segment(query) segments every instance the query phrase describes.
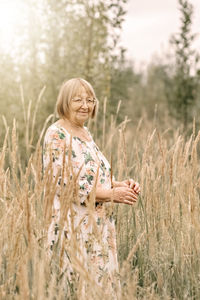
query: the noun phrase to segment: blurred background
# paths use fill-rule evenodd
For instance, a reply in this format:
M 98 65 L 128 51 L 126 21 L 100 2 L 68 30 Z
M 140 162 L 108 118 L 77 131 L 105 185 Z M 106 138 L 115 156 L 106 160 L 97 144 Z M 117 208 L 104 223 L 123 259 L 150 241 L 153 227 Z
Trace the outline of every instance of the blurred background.
M 6 117 L 0 119 L 1 133 L 5 132 L 5 122 L 9 127 L 15 117 L 18 121 L 17 126 L 20 140 L 23 136 L 27 122 L 33 118 L 33 112 L 37 111 L 33 138 L 36 140 L 47 117 L 54 112 L 56 99 L 60 85 L 63 81 L 72 77 L 82 77 L 89 81 L 95 88 L 100 104 L 100 119 L 104 100 L 107 99 L 106 117 L 115 115 L 120 100 L 121 102 L 120 112 L 116 122 L 122 122 L 126 116 L 131 120 L 130 126 L 135 126 L 142 118 L 148 120 L 151 127 L 168 128 L 178 128 L 186 134 L 190 134 L 194 123 L 199 129 L 200 91 L 200 73 L 199 54 L 200 38 L 199 34 L 200 22 L 199 14 L 200 4 L 198 0 L 176 0 L 164 1 L 154 0 L 150 1 L 138 0 L 61 0 L 57 1 L 49 0 L 0 0 L 0 115 Z M 2 141 L 4 134 L 0 135 Z
M 93 85 L 100 103 L 98 118 L 88 124 L 97 143 L 112 164 L 114 176 L 118 179 L 133 178 L 141 184 L 142 191 L 137 204 L 131 210 L 129 206 L 115 205 L 117 237 L 121 281 L 124 299 L 200 299 L 200 173 L 199 164 L 200 118 L 200 0 L 194 0 L 56 0 L 0 0 L 0 221 L 0 299 L 62 299 L 66 299 L 67 286 L 64 274 L 60 267 L 62 263 L 62 256 L 58 246 L 50 264 L 45 244 L 47 236 L 45 232 L 51 220 L 51 205 L 55 192 L 55 184 L 50 184 L 47 176 L 43 176 L 42 159 L 42 138 L 48 125 L 56 120 L 55 105 L 58 91 L 63 81 L 75 77 L 83 77 Z M 104 299 L 92 297 L 95 287 L 91 284 L 86 299 Z M 81 284 L 76 291 L 86 291 Z M 83 278 L 89 278 L 84 269 Z

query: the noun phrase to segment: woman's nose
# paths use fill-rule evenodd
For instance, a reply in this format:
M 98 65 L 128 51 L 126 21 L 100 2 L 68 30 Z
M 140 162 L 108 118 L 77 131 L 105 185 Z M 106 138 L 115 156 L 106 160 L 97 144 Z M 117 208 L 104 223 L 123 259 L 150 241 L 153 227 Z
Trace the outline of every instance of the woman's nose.
M 88 108 L 88 105 L 85 99 L 84 101 L 83 99 L 82 104 L 83 109 L 84 108 Z

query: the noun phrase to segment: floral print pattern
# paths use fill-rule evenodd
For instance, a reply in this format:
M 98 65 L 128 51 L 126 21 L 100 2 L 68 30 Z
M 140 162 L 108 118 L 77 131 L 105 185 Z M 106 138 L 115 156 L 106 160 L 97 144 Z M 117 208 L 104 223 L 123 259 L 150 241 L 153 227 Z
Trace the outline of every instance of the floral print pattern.
M 59 173 L 58 180 L 58 186 L 61 181 L 61 177 L 60 170 L 63 164 L 63 156 L 65 156 L 65 164 L 67 165 L 69 161 L 69 156 L 71 156 L 71 162 L 74 174 L 78 174 L 78 192 L 80 205 L 76 204 L 73 205 L 75 213 L 74 227 L 79 226 L 80 230 L 78 236 L 80 248 L 83 254 L 85 267 L 91 272 L 94 272 L 96 283 L 101 285 L 103 276 L 107 273 L 111 286 L 113 286 L 118 272 L 115 225 L 112 213 L 112 205 L 107 203 L 96 205 L 94 212 L 95 227 L 89 220 L 88 209 L 86 203 L 89 195 L 96 183 L 104 189 L 111 189 L 111 169 L 109 163 L 93 140 L 89 132 L 91 142 L 82 141 L 79 137 L 72 137 L 68 131 L 57 123 L 54 123 L 48 128 L 44 138 L 43 157 L 44 169 L 46 169 L 51 160 L 52 164 L 53 174 L 55 178 Z M 53 217 L 49 230 L 49 243 L 52 247 L 56 240 L 59 231 L 56 219 Z M 54 200 L 53 209 L 57 211 L 59 216 L 60 205 L 59 200 L 59 193 L 57 193 Z M 68 214 L 68 222 L 64 235 L 70 239 L 70 214 Z M 97 228 L 101 236 L 99 241 L 99 235 L 96 235 L 95 240 L 92 234 L 94 227 Z M 64 177 L 64 184 L 67 185 L 67 179 Z

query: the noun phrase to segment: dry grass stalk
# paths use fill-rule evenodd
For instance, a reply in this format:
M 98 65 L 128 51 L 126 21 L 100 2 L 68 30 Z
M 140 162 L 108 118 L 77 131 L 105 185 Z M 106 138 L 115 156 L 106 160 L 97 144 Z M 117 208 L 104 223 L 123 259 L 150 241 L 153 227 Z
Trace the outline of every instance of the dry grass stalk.
M 133 208 L 121 205 L 116 205 L 115 216 L 117 224 L 118 242 L 118 255 L 120 263 L 122 299 L 181 299 L 196 299 L 200 297 L 199 287 L 200 255 L 198 250 L 200 246 L 200 212 L 199 197 L 200 193 L 199 154 L 199 144 L 200 132 L 195 137 L 195 130 L 189 139 L 185 141 L 178 131 L 169 130 L 162 132 L 155 131 L 144 117 L 127 135 L 126 141 L 127 151 L 125 147 L 125 141 L 122 124 L 119 138 L 117 134 L 118 128 L 113 120 L 109 130 L 104 130 L 104 141 L 110 140 L 109 147 L 106 143 L 108 153 L 112 153 L 114 169 L 113 173 L 117 175 L 118 179 L 122 178 L 127 169 L 127 176 L 136 178 L 141 184 L 142 192 L 139 201 Z M 84 290 L 87 286 L 87 299 L 102 299 L 102 289 L 96 285 L 91 275 L 85 267 L 81 253 L 81 248 L 76 238 L 79 232 L 81 223 L 75 228 L 71 202 L 76 200 L 76 178 L 68 179 L 71 186 L 61 190 L 61 198 L 62 212 L 59 222 L 60 229 L 67 225 L 67 214 L 71 211 L 72 235 L 70 242 L 62 243 L 61 229 L 60 238 L 50 256 L 47 250 L 47 230 L 51 221 L 52 205 L 56 190 L 57 177 L 47 176 L 51 169 L 51 164 L 43 175 L 41 140 L 46 127 L 52 116 L 50 116 L 43 129 L 36 147 L 31 147 L 34 151 L 28 158 L 25 169 L 20 159 L 17 137 L 16 123 L 14 120 L 11 138 L 7 128 L 5 138 L 0 153 L 0 228 L 1 232 L 0 249 L 0 298 L 5 299 L 51 299 L 55 296 L 59 299 L 86 299 Z M 67 281 L 64 258 L 65 250 L 69 253 L 75 273 L 79 275 L 79 282 L 75 274 L 74 285 Z M 94 223 L 92 211 L 94 208 L 95 188 L 89 200 L 90 212 L 90 222 Z M 94 226 L 93 238 L 100 239 L 101 235 Z M 62 184 L 65 176 L 70 170 L 62 168 Z M 107 290 L 107 283 L 105 274 L 103 290 Z M 35 121 L 29 119 L 33 129 Z M 114 150 L 118 144 L 118 154 Z M 23 118 L 28 122 L 28 115 Z M 29 144 L 33 139 L 32 132 Z M 136 133 L 132 142 L 133 132 Z

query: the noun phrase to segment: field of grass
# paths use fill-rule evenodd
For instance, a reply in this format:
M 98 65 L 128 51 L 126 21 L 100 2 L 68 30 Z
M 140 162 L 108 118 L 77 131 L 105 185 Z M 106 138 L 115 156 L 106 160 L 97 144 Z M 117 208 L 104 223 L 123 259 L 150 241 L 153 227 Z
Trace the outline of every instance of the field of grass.
M 113 173 L 118 180 L 131 177 L 140 182 L 142 191 L 137 204 L 133 207 L 122 205 L 115 205 L 118 252 L 120 267 L 121 295 L 118 291 L 119 299 L 200 299 L 200 172 L 199 149 L 200 132 L 194 132 L 188 139 L 181 136 L 178 129 L 171 127 L 161 130 L 157 124 L 151 123 L 144 118 L 139 123 L 126 126 L 126 120 L 120 125 L 116 125 L 115 119 L 107 120 L 103 117 L 100 123 L 89 124 L 95 140 L 100 147 L 105 153 L 109 160 L 112 156 Z M 42 136 L 33 147 L 31 133 L 35 126 L 33 120 L 25 126 L 24 143 L 18 141 L 18 134 L 15 121 L 11 130 L 7 131 L 4 142 L 0 149 L 0 230 L 1 234 L 0 245 L 0 299 L 104 299 L 104 292 L 107 288 L 105 281 L 102 291 L 94 282 L 91 274 L 87 273 L 74 254 L 77 248 L 76 241 L 69 245 L 69 251 L 74 258 L 73 263 L 75 268 L 80 275 L 79 283 L 74 279 L 74 284 L 68 283 L 63 268 L 63 247 L 60 243 L 51 256 L 47 252 L 47 230 L 51 220 L 51 206 L 56 187 L 42 171 Z M 60 226 L 63 227 L 64 213 L 69 207 L 69 203 L 64 208 Z M 84 284 L 87 284 L 87 293 L 84 293 Z M 100 125 L 102 134 L 98 131 Z M 22 143 L 24 148 L 20 149 Z

